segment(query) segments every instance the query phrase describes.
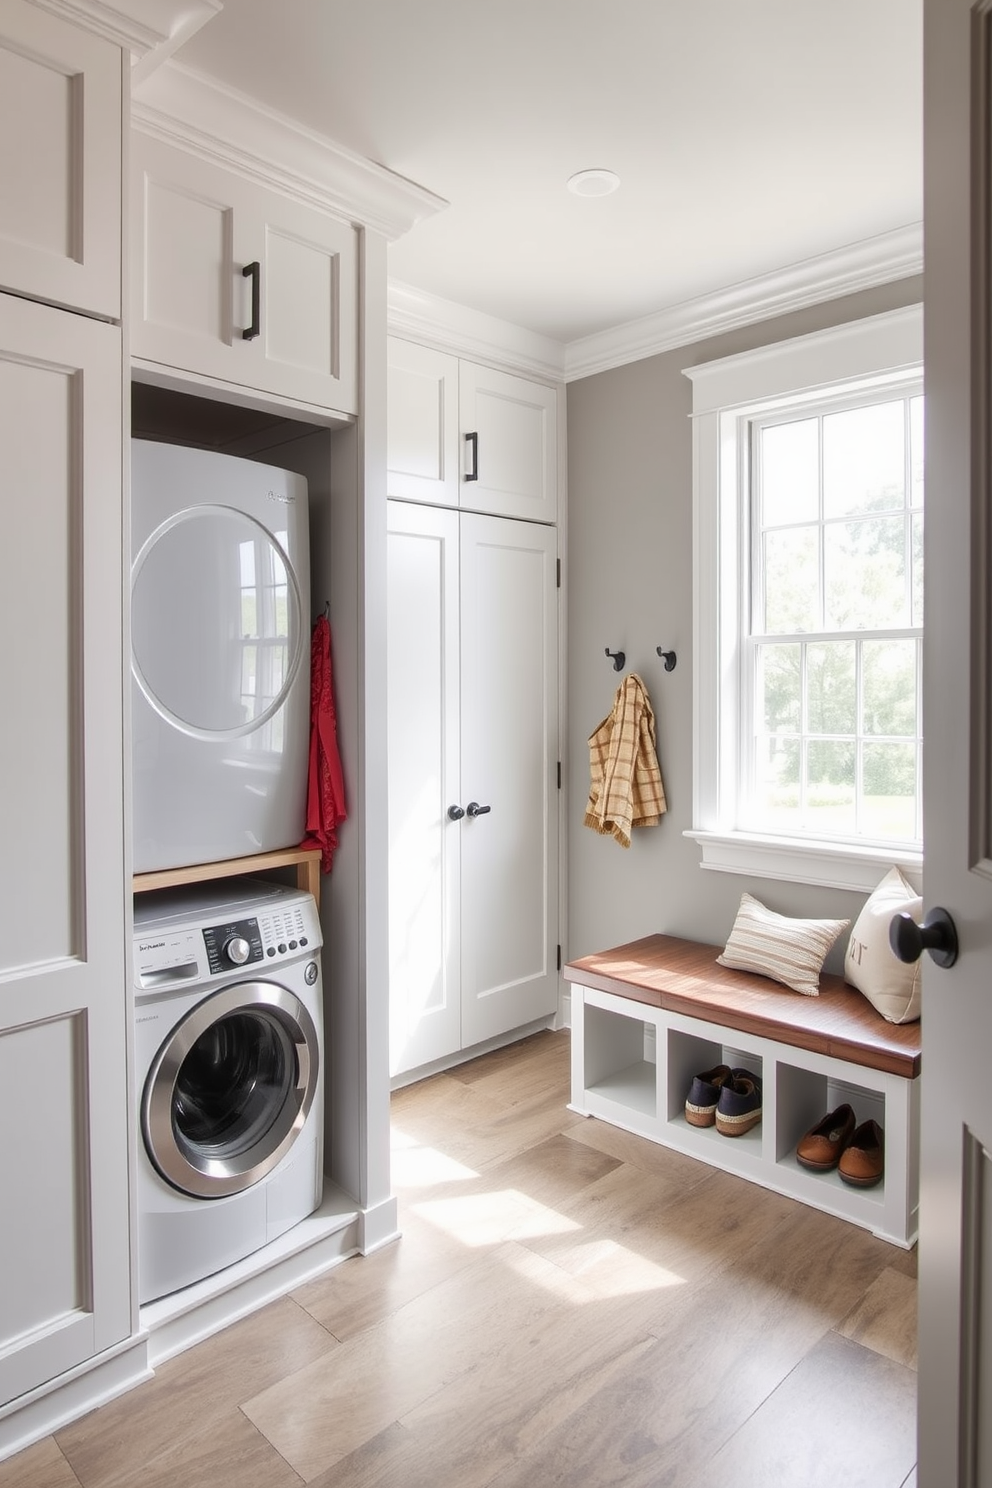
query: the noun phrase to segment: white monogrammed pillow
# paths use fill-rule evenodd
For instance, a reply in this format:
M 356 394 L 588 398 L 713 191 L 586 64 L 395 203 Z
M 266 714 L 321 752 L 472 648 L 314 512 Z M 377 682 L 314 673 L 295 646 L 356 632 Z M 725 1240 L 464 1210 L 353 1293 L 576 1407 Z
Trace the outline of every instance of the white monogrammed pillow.
M 743 893 L 735 922 L 723 953 L 716 958 L 719 964 L 767 976 L 804 995 L 815 996 L 819 995 L 819 976 L 824 959 L 836 939 L 850 924 L 849 920 L 823 920 L 788 918 L 768 909 L 749 893 Z
M 845 958 L 844 975 L 848 982 L 858 988 L 884 1018 L 891 1023 L 905 1023 L 919 1019 L 921 1014 L 921 961 L 908 964 L 899 961 L 889 946 L 889 928 L 892 917 L 901 912 L 908 912 L 918 923 L 922 915 L 922 899 L 897 867 L 893 867 L 869 897 L 852 930 Z

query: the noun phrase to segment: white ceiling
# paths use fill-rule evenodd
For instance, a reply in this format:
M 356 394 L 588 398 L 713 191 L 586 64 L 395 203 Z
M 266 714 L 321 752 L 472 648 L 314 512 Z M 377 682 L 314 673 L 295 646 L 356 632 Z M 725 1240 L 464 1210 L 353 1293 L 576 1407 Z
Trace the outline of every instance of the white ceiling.
M 447 200 L 450 205 L 389 246 L 390 278 L 567 343 L 917 223 L 922 219 L 922 19 L 918 0 L 544 0 L 224 0 L 223 10 L 175 54 L 176 61 L 225 83 Z M 564 189 L 571 173 L 598 166 L 618 172 L 622 187 L 609 197 L 579 199 Z

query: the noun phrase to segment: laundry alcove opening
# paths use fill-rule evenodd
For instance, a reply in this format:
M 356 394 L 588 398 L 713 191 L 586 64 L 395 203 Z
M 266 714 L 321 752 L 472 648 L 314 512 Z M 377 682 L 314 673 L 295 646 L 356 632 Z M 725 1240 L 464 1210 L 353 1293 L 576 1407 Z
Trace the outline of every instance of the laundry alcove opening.
M 306 412 L 241 393 L 231 402 L 229 390 L 211 391 L 178 386 L 169 374 L 138 368 L 131 386 L 131 437 L 227 454 L 290 470 L 307 480 L 310 536 L 310 625 L 329 604 L 334 646 L 335 692 L 339 702 L 339 738 L 345 758 L 355 757 L 356 708 L 348 702 L 358 693 L 360 580 L 354 560 L 359 484 L 356 428 L 353 421 L 327 412 L 318 423 Z M 348 1040 L 334 1036 L 337 1011 L 330 990 L 338 979 L 333 968 L 349 960 L 347 946 L 353 932 L 357 874 L 348 842 L 342 843 L 334 874 L 322 880 L 320 909 L 325 945 L 325 1161 L 325 1174 L 347 1192 L 357 1194 L 353 1140 L 354 1075 L 344 1056 Z M 264 877 L 295 886 L 294 868 L 269 868 Z

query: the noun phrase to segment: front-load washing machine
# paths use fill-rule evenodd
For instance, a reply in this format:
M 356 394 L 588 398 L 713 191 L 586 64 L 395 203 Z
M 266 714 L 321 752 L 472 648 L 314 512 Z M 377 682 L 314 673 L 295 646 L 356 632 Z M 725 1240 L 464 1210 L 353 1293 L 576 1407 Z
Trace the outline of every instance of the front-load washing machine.
M 226 454 L 136 439 L 132 445 L 131 668 L 132 672 L 133 866 L 137 872 L 231 859 L 298 844 L 305 835 L 310 716 L 309 548 L 307 482 L 293 472 Z
M 138 1138 L 137 1184 L 139 1301 L 145 1304 L 205 1278 L 261 1248 L 314 1211 L 322 1193 L 323 1066 L 320 925 L 312 895 L 261 881 L 241 880 L 235 885 L 165 890 L 136 896 L 134 928 L 135 1041 Z

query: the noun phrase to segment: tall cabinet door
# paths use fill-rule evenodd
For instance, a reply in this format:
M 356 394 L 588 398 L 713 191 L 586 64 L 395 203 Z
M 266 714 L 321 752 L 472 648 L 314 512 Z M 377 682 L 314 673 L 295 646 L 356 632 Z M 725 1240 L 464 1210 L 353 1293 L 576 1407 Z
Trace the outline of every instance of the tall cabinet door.
M 462 1046 L 466 1047 L 554 1012 L 557 1000 L 558 794 L 556 531 L 536 524 L 462 513 L 461 521 L 461 782 L 466 816 L 462 824 L 461 922 Z
M 0 870 L 0 1254 L 0 1403 L 21 1394 L 128 1336 L 130 1330 L 127 1061 L 122 723 L 122 354 L 119 328 L 15 297 L 0 295 L 0 487 L 4 494 L 4 574 L 0 589 L 0 618 L 5 644 L 4 727 L 0 732 L 0 810 L 4 847 Z
M 460 824 L 448 814 L 459 802 L 459 672 L 458 513 L 389 501 L 387 579 L 390 980 L 390 1074 L 397 1074 L 440 1058 L 460 1048 L 459 924 Z
M 114 319 L 121 314 L 121 48 L 21 0 L 5 0 L 0 11 L 0 233 L 0 287 Z

